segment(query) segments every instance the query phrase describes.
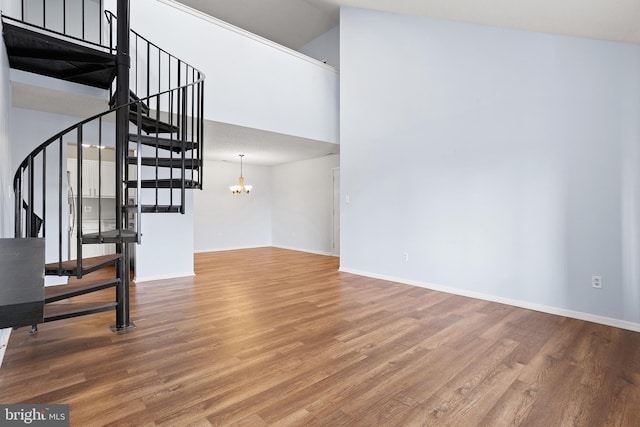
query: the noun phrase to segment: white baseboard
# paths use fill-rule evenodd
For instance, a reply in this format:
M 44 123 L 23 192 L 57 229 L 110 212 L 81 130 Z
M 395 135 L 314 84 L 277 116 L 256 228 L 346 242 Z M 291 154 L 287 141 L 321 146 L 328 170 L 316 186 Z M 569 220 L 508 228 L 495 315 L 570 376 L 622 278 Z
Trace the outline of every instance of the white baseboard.
M 192 277 L 196 275 L 193 271 L 188 273 L 181 273 L 165 275 L 134 277 L 133 282 L 138 283 L 170 279 L 180 278 L 187 277 Z
M 546 313 L 556 315 L 592 322 L 628 330 L 636 332 L 640 332 L 640 324 L 623 320 L 587 313 L 533 303 L 525 301 L 502 297 L 476 292 L 440 285 L 422 282 L 396 277 L 378 274 L 347 268 L 341 266 L 339 271 L 362 276 L 405 284 L 432 290 L 499 303 Z
M 0 329 L 0 368 L 2 365 L 2 363 L 8 343 L 12 329 L 13 328 L 8 328 L 4 329 Z

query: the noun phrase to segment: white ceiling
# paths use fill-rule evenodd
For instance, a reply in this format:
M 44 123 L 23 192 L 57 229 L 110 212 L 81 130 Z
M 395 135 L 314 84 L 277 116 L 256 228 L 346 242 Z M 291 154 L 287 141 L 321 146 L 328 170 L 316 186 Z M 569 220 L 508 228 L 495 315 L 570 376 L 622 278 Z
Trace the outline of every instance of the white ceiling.
M 245 154 L 244 162 L 253 164 L 266 165 L 274 165 L 321 157 L 332 154 L 338 154 L 340 146 L 336 144 L 303 138 L 261 130 L 217 122 L 207 121 L 205 125 L 205 159 L 239 162 L 238 154 Z
M 640 44 L 640 0 L 423 0 L 177 0 L 179 2 L 295 50 L 339 23 L 339 6 L 355 7 L 494 26 Z

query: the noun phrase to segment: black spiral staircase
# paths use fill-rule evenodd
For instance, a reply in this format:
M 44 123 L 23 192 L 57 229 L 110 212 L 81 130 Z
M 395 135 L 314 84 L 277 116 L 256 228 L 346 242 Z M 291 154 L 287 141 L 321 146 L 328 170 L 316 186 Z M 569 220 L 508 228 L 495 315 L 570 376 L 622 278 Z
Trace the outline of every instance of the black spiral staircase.
M 20 165 L 14 177 L 16 238 L 44 238 L 47 244 L 45 275 L 70 277 L 67 285 L 46 286 L 42 323 L 111 310 L 116 312 L 114 332 L 134 328 L 129 311 L 130 257 L 131 245 L 141 242 L 141 217 L 143 213 L 185 213 L 185 191 L 202 188 L 204 74 L 162 49 L 129 28 L 129 0 L 117 0 L 117 16 L 105 10 L 100 0 L 98 10 L 92 11 L 96 1 L 62 1 L 63 11 L 47 9 L 47 1 L 22 1 L 19 17 L 2 16 L 3 34 L 10 67 L 105 90 L 105 111 L 85 119 L 52 136 L 34 149 Z M 115 230 L 102 230 L 100 218 L 98 232 L 83 231 L 84 190 L 83 148 L 87 146 L 115 146 Z M 78 230 L 75 245 L 78 259 L 70 259 L 65 250 L 69 218 L 67 214 L 66 147 L 74 147 L 77 164 L 77 197 L 74 222 Z M 98 149 L 98 182 L 96 195 L 99 216 L 103 215 L 105 174 L 102 150 Z M 115 244 L 116 253 L 83 259 L 83 245 Z M 107 302 L 76 302 L 79 296 L 108 289 L 116 289 Z M 38 332 L 36 323 L 31 332 Z

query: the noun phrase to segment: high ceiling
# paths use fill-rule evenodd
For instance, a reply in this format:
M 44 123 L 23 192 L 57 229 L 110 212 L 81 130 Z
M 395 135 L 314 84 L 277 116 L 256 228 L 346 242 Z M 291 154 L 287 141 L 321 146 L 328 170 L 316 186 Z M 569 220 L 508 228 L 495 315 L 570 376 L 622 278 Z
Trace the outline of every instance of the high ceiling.
M 183 4 L 293 49 L 298 49 L 313 39 L 339 24 L 339 7 L 344 6 L 353 7 L 509 28 L 640 44 L 640 0 L 399 0 L 177 0 Z M 211 159 L 230 160 L 240 152 L 247 153 L 247 161 L 263 164 L 276 164 L 336 152 L 338 148 L 326 143 L 300 139 L 227 125 L 213 124 L 216 128 L 216 143 L 208 146 L 207 155 Z M 273 153 L 268 151 L 268 146 L 273 146 Z
M 297 49 L 339 23 L 339 6 L 348 6 L 494 26 L 640 44 L 640 0 L 418 0 L 179 0 L 179 2 L 266 38 L 293 49 Z

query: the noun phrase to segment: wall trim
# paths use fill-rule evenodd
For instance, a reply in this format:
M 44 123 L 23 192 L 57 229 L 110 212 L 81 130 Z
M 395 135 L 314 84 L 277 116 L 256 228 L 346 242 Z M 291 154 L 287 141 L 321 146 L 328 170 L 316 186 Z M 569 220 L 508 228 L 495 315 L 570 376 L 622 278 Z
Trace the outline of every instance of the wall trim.
M 355 269 L 347 268 L 340 266 L 339 271 L 352 274 L 400 283 L 442 292 L 493 302 L 509 305 L 517 307 L 570 318 L 596 323 L 628 330 L 636 332 L 640 332 L 640 324 L 593 314 L 538 304 L 515 299 L 507 298 L 440 285 L 417 281 L 391 276 L 367 272 Z
M 188 277 L 194 277 L 196 273 L 192 272 L 186 273 L 169 274 L 165 275 L 150 276 L 138 277 L 134 277 L 133 282 L 137 284 L 146 282 L 162 280 L 179 278 Z
M 323 62 L 310 57 L 299 52 L 284 46 L 245 30 L 195 9 L 173 0 L 156 0 L 181 11 L 220 27 L 256 41 L 300 59 L 304 60 L 339 75 L 339 71 L 334 67 Z

